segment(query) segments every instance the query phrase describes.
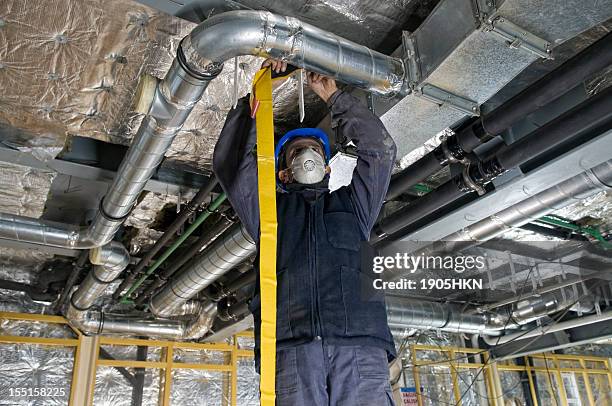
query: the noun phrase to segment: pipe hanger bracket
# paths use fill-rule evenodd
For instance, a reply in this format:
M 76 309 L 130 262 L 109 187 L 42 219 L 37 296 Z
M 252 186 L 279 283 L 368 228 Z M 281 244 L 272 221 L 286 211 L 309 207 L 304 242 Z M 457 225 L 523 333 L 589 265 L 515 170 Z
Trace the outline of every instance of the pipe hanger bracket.
M 441 106 L 447 106 L 472 116 L 480 116 L 480 108 L 477 102 L 452 93 L 429 83 L 420 85 L 414 89 L 414 94 L 425 99 Z

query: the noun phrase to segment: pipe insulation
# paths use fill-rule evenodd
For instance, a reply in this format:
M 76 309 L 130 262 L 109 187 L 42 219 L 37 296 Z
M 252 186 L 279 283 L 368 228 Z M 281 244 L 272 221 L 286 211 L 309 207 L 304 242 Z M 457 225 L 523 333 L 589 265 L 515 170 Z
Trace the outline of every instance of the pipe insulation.
M 256 252 L 256 244 L 247 233 L 240 224 L 236 224 L 192 261 L 190 265 L 176 277 L 169 282 L 162 290 L 151 299 L 149 307 L 152 313 L 159 317 L 167 317 L 172 314 L 185 302 L 193 298 L 202 290 L 214 282 L 221 276 L 244 261 Z
M 103 245 L 111 240 L 120 226 L 129 214 L 146 183 L 152 176 L 193 107 L 201 97 L 208 83 L 218 72 L 205 72 L 195 76 L 187 71 L 177 57 L 164 79 L 157 86 L 147 114 L 140 127 L 118 170 L 114 180 L 103 200 L 93 221 L 89 227 L 76 227 L 6 214 L 0 214 L 0 238 L 75 249 L 88 249 Z
M 538 109 L 555 100 L 603 69 L 612 64 L 612 54 L 609 50 L 612 45 L 612 33 L 608 33 L 604 37 L 585 49 L 557 68 L 491 112 L 483 114 L 481 118 L 475 123 L 463 126 L 434 149 L 400 172 L 394 175 L 390 183 L 386 198 L 392 200 L 412 187 L 440 170 L 450 162 L 462 160 L 477 147 L 513 125 Z
M 514 143 L 501 149 L 491 158 L 468 166 L 463 173 L 457 175 L 426 195 L 379 221 L 373 228 L 371 240 L 377 242 L 412 226 L 425 217 L 447 206 L 465 196 L 472 194 L 479 188 L 485 193 L 484 187 L 497 177 L 510 170 L 553 151 L 559 147 L 588 135 L 591 139 L 604 133 L 612 127 L 612 111 L 609 107 L 612 100 L 612 88 L 608 88 L 583 102 Z
M 486 241 L 502 234 L 509 229 L 526 224 L 562 208 L 591 196 L 598 192 L 612 189 L 612 160 L 609 160 L 582 173 L 528 198 L 508 208 L 486 218 L 459 231 L 442 238 L 445 241 Z
M 87 310 L 97 298 L 101 296 L 109 283 L 116 279 L 129 264 L 130 256 L 128 252 L 124 246 L 117 242 L 112 242 L 102 247 L 95 248 L 89 251 L 89 260 L 94 265 L 93 269 L 89 273 L 73 294 L 71 300 L 71 306 L 81 310 Z

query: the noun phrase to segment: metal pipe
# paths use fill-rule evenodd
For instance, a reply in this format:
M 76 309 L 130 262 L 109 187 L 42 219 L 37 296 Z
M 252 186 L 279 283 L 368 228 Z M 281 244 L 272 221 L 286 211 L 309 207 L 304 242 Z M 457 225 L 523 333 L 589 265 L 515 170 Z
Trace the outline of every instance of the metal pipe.
M 222 217 L 193 244 L 185 250 L 180 252 L 180 254 L 175 261 L 160 273 L 156 275 L 156 279 L 138 294 L 134 301 L 137 304 L 144 304 L 156 290 L 160 288 L 180 269 L 199 252 L 210 244 L 226 231 L 230 225 L 234 224 L 234 221 L 226 217 Z
M 463 173 L 451 179 L 435 190 L 380 221 L 373 230 L 372 240 L 376 242 L 412 225 L 424 217 L 479 189 L 484 192 L 483 187 L 496 177 L 504 173 L 508 170 L 523 164 L 552 150 L 556 147 L 571 140 L 576 139 L 588 132 L 599 134 L 612 127 L 612 110 L 609 106 L 612 102 L 612 87 L 601 92 L 541 127 L 522 139 L 498 151 L 494 157 L 488 160 L 471 166 Z
M 163 290 L 152 298 L 149 307 L 152 313 L 160 317 L 165 317 L 173 312 L 186 301 L 194 297 L 202 290 L 211 284 L 226 272 L 240 264 L 256 251 L 255 243 L 241 225 L 237 224 L 212 244 L 194 260 L 191 265 L 182 272 L 179 276 L 168 283 Z
M 257 273 L 253 270 L 244 273 L 234 280 L 225 285 L 219 283 L 215 283 L 208 288 L 204 293 L 210 300 L 217 302 L 226 297 L 231 295 L 240 289 L 255 282 Z
M 237 321 L 241 319 L 245 316 L 250 312 L 248 305 L 249 300 L 244 300 L 229 306 L 221 307 L 221 304 L 218 305 L 218 318 L 223 321 Z
M 612 320 L 612 311 L 607 311 L 600 314 L 596 314 L 556 323 L 546 326 L 540 326 L 528 332 L 518 332 L 501 336 L 502 337 L 494 337 L 482 336 L 483 340 L 490 346 L 495 346 L 507 343 L 513 341 L 542 336 L 547 334 L 561 331 L 605 321 Z
M 464 310 L 458 306 L 430 301 L 420 301 L 406 298 L 386 297 L 388 323 L 391 327 L 397 328 L 438 329 L 442 331 L 457 333 L 474 333 L 492 335 L 502 334 L 506 330 L 512 330 L 537 319 L 560 310 L 577 300 L 571 292 L 564 298 L 558 291 L 537 297 L 530 297 L 520 301 L 515 308 L 500 312 L 477 313 Z
M 576 55 L 554 70 L 494 110 L 484 115 L 476 123 L 470 122 L 458 129 L 456 133 L 430 152 L 405 169 L 393 176 L 387 194 L 387 200 L 391 200 L 405 192 L 411 187 L 437 172 L 445 166 L 452 160 L 460 160 L 484 142 L 499 134 L 530 114 L 560 97 L 612 63 L 612 54 L 609 50 L 612 46 L 612 32 L 608 34 Z
M 209 331 L 216 316 L 217 308 L 216 304 L 210 303 L 202 306 L 198 314 L 190 321 L 186 321 L 171 319 L 149 319 L 139 316 L 115 314 L 93 311 L 82 311 L 70 306 L 66 316 L 73 326 L 88 334 L 122 334 L 140 336 L 157 337 L 175 340 L 190 340 L 202 338 Z
M 486 241 L 502 234 L 513 227 L 519 227 L 554 211 L 591 196 L 600 191 L 610 190 L 612 186 L 612 159 L 532 196 L 508 208 L 475 223 L 459 231 L 442 238 L 443 241 L 455 241 L 459 242 Z
M 113 183 L 105 196 L 91 225 L 87 228 L 49 222 L 7 214 L 0 214 L 0 238 L 53 246 L 77 249 L 88 249 L 101 246 L 110 241 L 130 212 L 146 183 L 152 176 L 193 107 L 201 97 L 210 80 L 214 78 L 218 71 L 205 76 L 191 72 L 180 62 L 183 58 L 178 57 L 174 62 L 166 76 L 156 87 L 155 94 L 148 112 L 139 129 L 118 170 Z
M 133 284 L 137 276 L 144 268 L 148 266 L 150 262 L 161 249 L 175 236 L 178 231 L 193 213 L 204 203 L 218 183 L 215 176 L 211 175 L 206 185 L 200 189 L 187 205 L 182 208 L 178 215 L 161 236 L 138 263 L 129 273 L 125 278 L 115 293 L 114 298 L 117 299 L 119 294 L 124 291 L 127 287 Z
M 123 245 L 117 242 L 111 242 L 110 244 L 90 250 L 89 259 L 94 266 L 91 272 L 86 276 L 84 280 L 73 294 L 71 300 L 71 307 L 73 306 L 80 310 L 87 310 L 99 296 L 102 295 L 108 284 L 115 280 L 126 267 L 129 263 L 130 255 Z
M 163 253 L 147 270 L 147 271 L 130 286 L 127 292 L 122 296 L 122 300 L 125 300 L 131 296 L 134 291 L 143 284 L 146 279 L 157 270 L 174 251 L 202 224 L 226 199 L 225 193 L 221 193 L 210 205 L 206 210 L 201 213 L 193 224 L 169 247 Z M 115 294 L 117 295 L 121 292 L 118 290 Z
M 275 15 L 269 12 L 244 10 L 227 12 L 210 18 L 199 25 L 183 40 L 182 45 L 187 65 L 196 71 L 204 72 L 216 69 L 226 61 L 236 56 L 251 55 L 285 60 L 292 65 L 329 76 L 348 84 L 383 95 L 394 95 L 404 91 L 404 66 L 401 59 L 385 55 L 293 18 Z

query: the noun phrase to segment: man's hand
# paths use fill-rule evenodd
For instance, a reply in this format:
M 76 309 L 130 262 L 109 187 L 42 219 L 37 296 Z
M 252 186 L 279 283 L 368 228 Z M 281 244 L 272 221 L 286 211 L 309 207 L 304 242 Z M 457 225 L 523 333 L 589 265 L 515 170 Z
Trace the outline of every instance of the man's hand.
M 307 72 L 308 83 L 309 87 L 322 99 L 327 103 L 329 99 L 338 89 L 336 83 L 334 79 L 317 73 L 311 72 Z
M 261 68 L 262 69 L 267 67 L 271 67 L 271 70 L 277 72 L 275 73 L 285 72 L 287 68 L 287 62 L 279 60 L 268 58 L 262 63 Z

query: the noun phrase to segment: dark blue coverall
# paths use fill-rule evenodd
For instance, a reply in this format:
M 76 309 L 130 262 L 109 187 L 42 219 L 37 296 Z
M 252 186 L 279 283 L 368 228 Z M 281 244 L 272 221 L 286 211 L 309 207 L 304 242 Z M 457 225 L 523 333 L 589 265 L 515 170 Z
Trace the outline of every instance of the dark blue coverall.
M 371 269 L 361 269 L 359 248 L 368 238 L 384 201 L 396 155 L 396 146 L 380 120 L 350 94 L 338 90 L 329 100 L 333 130 L 337 137 L 348 137 L 356 145 L 358 158 L 351 184 L 330 193 L 326 188 L 277 193 L 277 377 L 276 382 L 277 404 L 294 406 L 333 405 L 393 405 L 388 377 L 388 362 L 395 357 L 394 343 L 387 324 L 383 292 L 375 290 L 372 285 L 373 273 Z M 247 98 L 243 98 L 229 114 L 214 151 L 213 170 L 248 233 L 258 242 L 259 236 L 259 215 L 256 156 L 254 152 L 256 133 Z M 259 335 L 260 317 L 259 282 L 250 305 L 255 320 L 256 364 L 259 368 Z

